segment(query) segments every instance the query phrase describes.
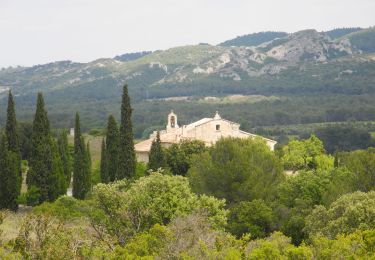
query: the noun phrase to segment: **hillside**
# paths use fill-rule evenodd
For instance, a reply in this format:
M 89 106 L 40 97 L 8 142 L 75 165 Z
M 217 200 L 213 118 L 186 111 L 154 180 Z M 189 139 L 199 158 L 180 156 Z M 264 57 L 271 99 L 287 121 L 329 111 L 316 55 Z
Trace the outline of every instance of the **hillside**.
M 375 50 L 374 29 L 370 28 L 346 34 L 333 40 L 325 33 L 321 33 L 314 30 L 305 30 L 264 42 L 256 46 L 226 46 L 198 45 L 177 47 L 162 51 L 146 52 L 118 56 L 113 59 L 100 59 L 87 63 L 77 63 L 69 61 L 62 61 L 30 67 L 7 68 L 0 71 L 0 109 L 4 109 L 4 97 L 7 89 L 11 88 L 16 97 L 18 115 L 21 120 L 30 120 L 34 112 L 35 95 L 39 90 L 44 92 L 52 123 L 58 127 L 71 127 L 74 111 L 81 111 L 83 124 L 87 128 L 103 126 L 109 113 L 117 114 L 119 103 L 121 86 L 128 82 L 133 102 L 136 133 L 138 138 L 146 134 L 151 128 L 162 127 L 168 110 L 173 108 L 180 113 L 182 121 L 188 122 L 208 115 L 218 109 L 228 118 L 240 122 L 246 131 L 251 127 L 282 124 L 315 123 L 329 121 L 362 120 L 375 120 L 375 105 L 372 100 L 375 93 Z M 205 97 L 223 97 L 231 95 L 240 95 L 251 96 L 238 101 L 209 103 L 198 101 Z M 253 95 L 265 97 L 256 102 L 248 102 Z M 180 100 L 173 97 L 185 97 Z M 0 123 L 4 122 L 4 118 L 0 118 Z
M 326 34 L 332 39 L 337 39 L 344 36 L 349 34 L 355 32 L 362 30 L 362 28 L 358 27 L 353 27 L 351 28 L 337 28 L 329 31 L 323 32 Z
M 225 42 L 219 44 L 219 46 L 256 46 L 261 44 L 267 42 L 274 40 L 277 38 L 281 38 L 285 37 L 289 34 L 285 32 L 274 32 L 268 31 L 270 32 L 262 32 L 244 35 L 243 36 L 239 36 L 233 39 L 225 41 Z

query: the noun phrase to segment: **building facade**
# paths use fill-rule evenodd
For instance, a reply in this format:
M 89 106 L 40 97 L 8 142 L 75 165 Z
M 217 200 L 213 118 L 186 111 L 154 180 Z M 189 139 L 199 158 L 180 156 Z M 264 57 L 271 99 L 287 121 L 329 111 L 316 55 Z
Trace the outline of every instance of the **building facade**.
M 240 130 L 240 124 L 224 119 L 223 120 L 217 111 L 213 118 L 204 118 L 188 125 L 179 126 L 177 116 L 172 110 L 168 116 L 168 122 L 165 130 L 160 131 L 160 139 L 163 146 L 168 147 L 174 143 L 178 143 L 184 140 L 199 140 L 204 142 L 208 146 L 212 146 L 221 138 L 225 137 L 248 138 L 254 138 L 259 136 Z M 138 161 L 144 162 L 148 162 L 149 154 L 152 142 L 156 137 L 156 131 L 154 131 L 148 139 L 135 144 L 135 150 Z M 265 140 L 270 149 L 273 150 L 277 142 L 268 138 L 260 137 Z

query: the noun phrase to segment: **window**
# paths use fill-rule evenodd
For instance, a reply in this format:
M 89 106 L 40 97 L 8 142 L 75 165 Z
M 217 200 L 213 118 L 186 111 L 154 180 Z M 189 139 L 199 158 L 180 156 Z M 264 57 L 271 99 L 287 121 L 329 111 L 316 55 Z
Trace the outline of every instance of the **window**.
M 218 123 L 216 126 L 216 131 L 220 131 L 220 125 Z
M 176 117 L 172 116 L 170 122 L 171 120 L 171 127 L 174 128 L 175 128 L 175 118 Z

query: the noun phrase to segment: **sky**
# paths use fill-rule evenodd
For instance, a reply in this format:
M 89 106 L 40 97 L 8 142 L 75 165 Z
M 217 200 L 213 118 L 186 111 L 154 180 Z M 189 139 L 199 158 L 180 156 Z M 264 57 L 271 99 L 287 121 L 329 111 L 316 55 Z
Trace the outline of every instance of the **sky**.
M 375 0 L 245 0 L 83 0 L 0 0 L 0 67 L 17 66 L 15 65 L 28 66 L 63 60 L 71 60 L 77 62 L 86 62 L 101 58 L 113 57 L 124 53 L 148 50 L 168 49 L 172 47 L 195 44 L 202 42 L 214 44 L 242 35 L 266 30 L 293 32 L 300 30 L 313 28 L 319 31 L 342 27 L 367 27 L 375 25 Z

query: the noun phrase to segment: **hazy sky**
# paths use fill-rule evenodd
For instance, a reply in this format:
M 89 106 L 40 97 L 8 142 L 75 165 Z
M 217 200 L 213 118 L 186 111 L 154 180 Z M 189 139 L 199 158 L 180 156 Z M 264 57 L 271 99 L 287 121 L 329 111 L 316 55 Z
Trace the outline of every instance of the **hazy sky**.
M 367 27 L 375 25 L 375 0 L 235 0 L 62 0 L 0 0 L 0 67 L 12 65 L 34 65 L 60 60 L 69 60 L 85 62 L 102 57 L 112 57 L 118 54 L 146 50 L 166 49 L 171 47 L 206 42 L 215 44 L 239 35 L 266 30 L 271 30 L 292 32 L 309 28 L 325 30 L 337 27 L 348 27 L 356 26 Z

